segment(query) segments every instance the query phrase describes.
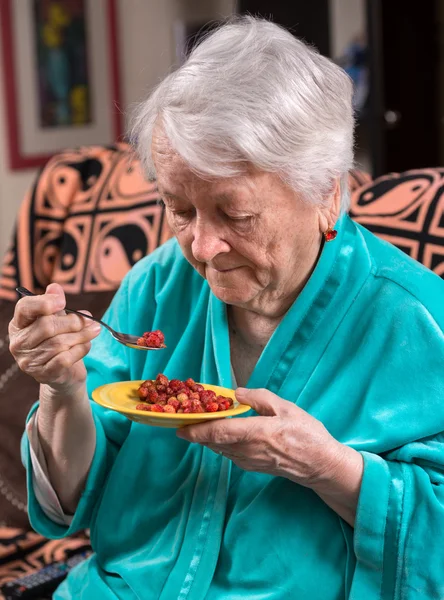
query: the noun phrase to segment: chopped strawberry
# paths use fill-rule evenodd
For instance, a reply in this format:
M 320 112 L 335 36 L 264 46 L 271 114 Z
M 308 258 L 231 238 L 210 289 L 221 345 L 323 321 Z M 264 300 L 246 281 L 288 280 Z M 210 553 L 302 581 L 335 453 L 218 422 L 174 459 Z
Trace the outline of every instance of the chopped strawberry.
M 165 413 L 176 413 L 174 406 L 168 404 L 164 406 L 163 409 Z
M 206 412 L 216 412 L 219 410 L 219 406 L 217 402 L 213 401 L 215 402 L 209 402 L 206 406 Z
M 151 410 L 152 412 L 156 412 L 163 413 L 164 411 L 164 407 L 158 404 L 154 404 L 151 406 Z
M 149 411 L 153 410 L 152 409 L 152 405 L 148 404 L 140 404 L 136 405 L 136 410 Z

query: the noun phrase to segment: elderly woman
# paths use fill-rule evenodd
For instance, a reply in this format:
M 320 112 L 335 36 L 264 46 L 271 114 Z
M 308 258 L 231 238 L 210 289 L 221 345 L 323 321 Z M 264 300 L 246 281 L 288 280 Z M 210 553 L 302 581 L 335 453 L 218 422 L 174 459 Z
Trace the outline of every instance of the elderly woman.
M 89 346 L 99 329 L 75 315 L 63 315 L 65 300 L 61 288 L 51 284 L 44 295 L 20 300 L 10 327 L 11 349 L 21 368 L 41 383 L 40 403 L 30 414 L 23 451 L 28 472 L 30 520 L 37 531 L 55 539 L 89 527 L 95 554 L 71 573 L 54 598 L 92 599 L 228 600 L 248 599 L 388 600 L 444 597 L 444 382 L 444 285 L 439 278 L 347 218 L 347 173 L 352 164 L 351 82 L 341 69 L 278 26 L 249 17 L 223 26 L 199 45 L 181 68 L 166 78 L 138 111 L 134 129 L 139 153 L 148 172 L 153 165 L 174 239 L 137 264 L 125 278 L 104 319 L 117 330 L 134 334 L 157 328 L 164 330 L 169 348 L 157 353 L 138 352 L 115 343 L 105 331 Z M 251 405 L 255 412 L 242 418 L 209 422 L 177 431 L 143 426 L 88 402 L 91 389 L 108 382 L 152 378 L 159 374 L 237 388 L 237 398 Z

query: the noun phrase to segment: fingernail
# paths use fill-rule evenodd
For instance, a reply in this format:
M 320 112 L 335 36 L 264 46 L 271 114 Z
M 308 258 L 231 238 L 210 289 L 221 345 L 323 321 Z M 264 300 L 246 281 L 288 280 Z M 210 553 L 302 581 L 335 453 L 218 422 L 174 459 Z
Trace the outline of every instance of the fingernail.
M 63 309 L 65 306 L 65 301 L 63 297 L 59 296 L 57 296 L 55 300 L 55 305 L 57 309 Z

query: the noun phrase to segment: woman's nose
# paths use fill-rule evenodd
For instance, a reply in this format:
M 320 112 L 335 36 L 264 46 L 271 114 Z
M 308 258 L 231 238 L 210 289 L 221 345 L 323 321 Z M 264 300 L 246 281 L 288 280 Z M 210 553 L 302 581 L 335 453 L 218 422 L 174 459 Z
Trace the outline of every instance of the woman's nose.
M 194 233 L 194 237 L 191 248 L 193 256 L 197 261 L 204 263 L 208 263 L 221 253 L 226 253 L 230 251 L 230 245 L 221 237 L 221 231 L 215 226 L 211 224 L 196 223 Z

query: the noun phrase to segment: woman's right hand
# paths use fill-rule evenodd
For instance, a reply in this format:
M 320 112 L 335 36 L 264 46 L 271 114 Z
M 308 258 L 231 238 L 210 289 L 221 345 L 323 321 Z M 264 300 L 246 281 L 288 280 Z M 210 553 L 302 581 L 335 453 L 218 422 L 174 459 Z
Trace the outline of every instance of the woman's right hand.
M 17 303 L 13 318 L 9 325 L 10 350 L 21 370 L 35 379 L 39 383 L 49 385 L 55 392 L 71 395 L 84 385 L 86 378 L 86 370 L 82 360 L 90 350 L 90 343 L 100 332 L 100 325 L 88 319 L 84 319 L 76 314 L 65 314 L 63 310 L 65 306 L 65 295 L 61 286 L 57 284 L 50 284 L 43 295 L 22 298 Z

